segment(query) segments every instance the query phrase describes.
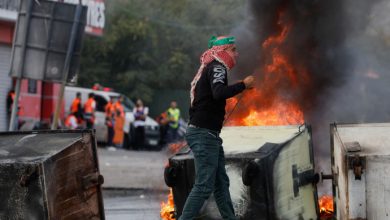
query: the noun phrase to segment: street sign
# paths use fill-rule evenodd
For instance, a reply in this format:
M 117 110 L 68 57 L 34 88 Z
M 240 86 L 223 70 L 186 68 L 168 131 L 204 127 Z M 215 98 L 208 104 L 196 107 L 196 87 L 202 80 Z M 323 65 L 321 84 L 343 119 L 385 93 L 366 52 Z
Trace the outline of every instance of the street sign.
M 64 88 L 67 81 L 71 81 L 77 74 L 87 12 L 87 7 L 80 4 L 76 5 L 50 1 L 22 0 L 19 7 L 18 18 L 16 25 L 11 60 L 11 67 L 10 76 L 16 78 L 15 97 L 13 104 L 9 129 L 11 132 L 14 128 L 15 120 L 20 92 L 21 80 L 27 78 L 27 79 L 40 80 L 52 82 L 59 82 L 62 84 L 53 120 L 52 128 L 55 129 L 63 96 Z
M 71 32 L 74 22 L 74 16 L 76 9 L 76 5 L 62 3 L 49 1 L 42 1 L 38 4 L 36 1 L 32 1 L 31 11 L 27 6 L 28 0 L 23 0 L 20 6 L 19 17 L 17 23 L 13 48 L 11 70 L 10 74 L 12 77 L 33 79 L 54 82 L 62 82 L 63 69 L 68 47 L 71 41 Z M 72 53 L 72 58 L 70 64 L 69 74 L 67 80 L 70 81 L 76 76 L 78 70 L 82 41 L 87 13 L 87 9 L 84 5 L 80 20 L 77 24 L 78 26 L 75 38 L 75 44 Z
M 104 0 L 83 0 L 81 1 L 82 5 L 83 5 L 88 7 L 87 18 L 86 26 L 85 29 L 86 33 L 93 35 L 100 36 L 104 35 L 103 34 L 103 30 L 105 25 L 105 4 Z M 75 4 L 79 4 L 79 0 L 63 0 L 63 2 L 68 3 Z
M 105 24 L 105 0 L 81 0 L 81 4 L 88 7 L 87 15 L 87 19 L 85 28 L 85 32 L 88 34 L 98 36 L 102 36 Z M 16 12 L 18 11 L 19 5 L 21 0 L 0 0 L 0 18 L 15 21 L 16 19 Z M 50 0 L 56 2 L 62 2 L 72 4 L 79 4 L 79 0 Z
M 12 11 L 17 11 L 18 9 L 18 5 L 19 7 L 20 0 L 0 0 L 0 9 L 2 9 Z
M 17 19 L 17 13 L 18 7 L 20 3 L 20 0 L 0 0 L 0 20 L 2 21 L 15 22 Z

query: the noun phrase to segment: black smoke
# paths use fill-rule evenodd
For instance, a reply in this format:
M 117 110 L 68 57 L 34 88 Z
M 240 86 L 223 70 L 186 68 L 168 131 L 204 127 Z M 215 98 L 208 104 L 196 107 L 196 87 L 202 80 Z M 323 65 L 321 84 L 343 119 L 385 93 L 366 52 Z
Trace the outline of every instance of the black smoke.
M 305 84 L 304 80 L 299 80 L 299 90 L 292 90 L 287 79 L 269 92 L 284 94 L 302 107 L 305 117 L 305 122 L 312 125 L 317 168 L 326 172 L 330 172 L 330 147 L 329 124 L 333 122 L 342 123 L 359 123 L 386 122 L 390 121 L 390 52 L 390 17 L 387 12 L 390 8 L 390 3 L 385 0 L 344 0 L 250 0 L 248 4 L 248 12 L 247 19 L 233 31 L 233 35 L 237 36 L 237 45 L 240 56 L 233 75 L 240 79 L 252 73 L 259 81 L 263 80 L 264 74 L 259 67 L 270 61 L 261 46 L 265 39 L 280 33 L 279 14 L 283 12 L 283 20 L 291 24 L 291 29 L 285 41 L 280 46 L 288 58 L 294 65 L 299 79 L 304 79 L 303 66 L 310 78 L 310 85 Z M 240 112 L 246 111 L 244 106 L 237 106 L 235 111 Z M 265 106 L 256 106 L 260 108 Z

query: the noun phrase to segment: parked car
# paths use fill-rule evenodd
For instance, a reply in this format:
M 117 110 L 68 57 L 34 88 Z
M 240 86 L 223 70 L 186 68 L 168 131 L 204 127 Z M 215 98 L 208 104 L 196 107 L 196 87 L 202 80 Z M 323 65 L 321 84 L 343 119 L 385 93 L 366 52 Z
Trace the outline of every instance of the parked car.
M 81 93 L 82 103 L 86 101 L 89 93 L 94 93 L 96 102 L 95 121 L 96 137 L 97 141 L 103 143 L 107 143 L 108 132 L 107 128 L 105 124 L 105 112 L 104 108 L 107 103 L 111 97 L 116 98 L 123 96 L 124 99 L 122 104 L 124 108 L 125 112 L 125 122 L 124 131 L 130 141 L 126 143 L 131 143 L 132 137 L 132 131 L 131 127 L 134 120 L 134 116 L 132 111 L 135 105 L 130 99 L 122 94 L 116 92 L 95 90 L 87 88 L 73 87 L 67 86 L 65 89 L 65 111 L 69 112 L 71 104 L 76 95 L 77 91 Z M 159 126 L 155 120 L 148 116 L 146 119 L 145 134 L 145 146 L 158 149 L 160 147 L 159 144 L 160 139 Z M 124 146 L 125 148 L 129 148 L 131 146 Z

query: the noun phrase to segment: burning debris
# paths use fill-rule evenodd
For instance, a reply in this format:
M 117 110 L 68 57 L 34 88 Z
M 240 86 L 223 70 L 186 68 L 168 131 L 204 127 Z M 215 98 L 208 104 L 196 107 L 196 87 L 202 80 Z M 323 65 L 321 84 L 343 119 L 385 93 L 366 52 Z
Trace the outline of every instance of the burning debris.
M 298 101 L 298 97 L 301 93 L 310 83 L 310 78 L 306 70 L 302 67 L 294 66 L 287 55 L 284 46 L 283 46 L 289 34 L 292 24 L 286 21 L 285 12 L 279 12 L 277 20 L 277 29 L 280 31 L 275 35 L 269 36 L 262 44 L 262 52 L 265 58 L 265 62 L 260 65 L 258 72 L 262 74 L 260 85 L 255 89 L 251 91 L 243 93 L 241 97 L 229 100 L 227 106 L 227 112 L 231 112 L 238 104 L 240 108 L 237 111 L 232 113 L 227 124 L 231 126 L 244 125 L 248 126 L 265 125 L 278 125 L 301 124 L 304 122 L 304 115 Z
M 175 220 L 175 207 L 173 197 L 172 188 L 170 188 L 170 192 L 168 196 L 167 202 L 161 202 L 160 216 L 162 220 Z M 187 144 L 185 140 L 181 141 L 180 141 L 173 143 L 168 144 L 168 148 L 170 155 L 174 155 L 179 152 L 182 148 L 186 146 Z M 165 173 L 170 173 L 175 171 L 169 168 L 170 166 L 169 161 L 167 161 L 165 165 Z M 164 176 L 166 175 L 168 174 L 164 174 Z
M 224 141 L 224 147 L 226 162 L 226 171 L 231 183 L 230 188 L 235 211 L 242 219 L 258 219 L 262 220 L 273 219 L 297 219 L 299 215 L 305 219 L 317 219 L 317 201 L 314 200 L 316 192 L 314 185 L 316 181 L 312 161 L 310 138 L 310 128 L 303 126 L 242 126 L 238 127 L 223 127 L 221 137 Z M 185 201 L 194 183 L 195 172 L 193 156 L 190 150 L 186 147 L 169 159 L 169 166 L 165 168 L 164 178 L 167 185 L 172 188 L 176 216 L 181 216 Z M 221 219 L 212 195 L 202 210 L 201 215 L 206 219 Z
M 238 48 L 250 48 L 241 55 L 236 71 L 242 73 L 254 72 L 254 75 L 260 79 L 256 88 L 228 101 L 226 109 L 228 119 L 225 125 L 232 126 L 285 125 L 301 124 L 306 121 L 312 124 L 317 134 L 314 154 L 318 157 L 330 157 L 328 137 L 324 138 L 328 133 L 328 122 L 336 120 L 360 121 L 364 119 L 388 120 L 390 106 L 383 103 L 383 94 L 375 98 L 375 93 L 384 94 L 386 86 L 381 84 L 388 81 L 380 80 L 384 77 L 375 55 L 364 56 L 368 52 L 357 49 L 360 43 L 373 42 L 378 39 L 356 33 L 369 21 L 364 21 L 372 8 L 374 4 L 385 2 L 380 0 L 365 2 L 360 0 L 356 3 L 350 0 L 344 1 L 300 1 L 278 0 L 272 1 L 254 0 L 249 2 L 252 16 L 247 29 L 238 29 L 232 34 L 247 40 L 238 42 Z M 192 168 L 190 155 L 182 155 L 171 161 L 184 166 L 185 174 L 181 173 L 172 183 L 177 185 L 172 185 L 177 209 L 179 215 L 187 193 L 191 187 L 191 177 L 187 174 Z M 344 199 L 333 204 L 333 197 L 328 195 L 322 197 L 317 201 L 304 205 L 317 206 L 321 219 L 334 219 L 334 206 L 342 219 L 347 218 L 348 205 L 358 205 L 357 201 L 347 205 L 345 201 L 355 201 L 344 197 L 354 194 L 340 194 Z M 283 211 L 276 214 L 283 219 L 296 219 L 283 212 L 288 206 L 282 199 L 271 204 Z M 293 182 L 299 185 L 311 173 L 296 170 Z M 237 148 L 244 146 L 250 140 L 264 134 L 260 131 L 258 134 L 235 142 Z M 237 213 L 244 213 L 248 210 L 253 210 L 269 214 L 269 210 L 249 209 L 240 207 Z M 359 70 L 353 69 L 353 59 L 360 56 L 365 57 L 360 59 Z M 379 58 L 386 60 L 388 52 L 383 51 Z M 360 55 L 352 55 L 347 51 L 351 48 Z M 363 21 L 354 27 L 347 27 L 353 23 L 358 23 L 353 20 Z M 340 192 L 346 193 L 348 190 L 341 185 Z M 338 172 L 348 172 L 340 167 L 335 168 Z M 352 41 L 346 42 L 346 36 L 352 37 Z M 361 97 L 362 101 L 356 102 L 356 97 Z M 237 161 L 231 157 L 231 165 Z M 275 194 L 275 196 L 287 196 L 287 194 Z M 242 204 L 251 204 L 249 199 Z M 232 141 L 227 137 L 224 143 Z M 378 207 L 384 205 L 373 202 Z M 324 124 L 327 129 L 320 129 Z M 366 57 L 375 61 L 367 61 Z M 373 106 L 381 106 L 380 110 Z M 371 104 L 378 101 L 379 105 Z M 351 181 L 347 179 L 340 183 Z M 360 181 L 353 184 L 363 184 Z M 346 162 L 340 159 L 339 163 Z M 359 181 L 354 177 L 353 181 Z M 255 202 L 260 201 L 256 197 Z M 261 173 L 265 179 L 266 175 Z
M 352 1 L 323 1 L 253 0 L 249 2 L 250 13 L 247 23 L 232 32 L 238 39 L 238 48 L 242 49 L 235 74 L 239 79 L 241 73 L 253 73 L 260 80 L 255 89 L 228 101 L 227 108 L 228 113 L 233 110 L 226 125 L 237 126 L 299 124 L 305 121 L 313 126 L 314 152 L 317 170 L 330 172 L 330 158 L 328 130 L 330 122 L 335 121 L 389 121 L 390 104 L 383 102 L 389 92 L 388 82 L 390 78 L 384 74 L 390 67 L 386 60 L 389 56 L 388 43 L 384 43 L 383 36 L 379 33 L 388 32 L 389 15 L 385 13 L 390 6 L 388 1 L 376 0 L 367 2 L 362 0 Z M 319 189 L 324 193 L 329 194 L 332 188 L 328 185 Z
M 170 193 L 169 193 L 167 202 L 161 202 L 161 205 L 160 216 L 162 220 L 175 220 L 175 208 L 174 204 L 173 197 L 172 189 L 170 189 Z
M 274 125 L 302 123 L 306 119 L 318 100 L 318 96 L 322 94 L 324 90 L 336 83 L 336 79 L 330 77 L 329 72 L 323 71 L 321 67 L 326 68 L 334 73 L 339 73 L 339 65 L 332 66 L 333 57 L 323 56 L 328 48 L 327 44 L 336 44 L 342 42 L 342 33 L 327 33 L 333 35 L 332 40 L 336 41 L 329 43 L 330 39 L 324 39 L 319 42 L 316 41 L 322 37 L 316 36 L 319 28 L 314 23 L 320 20 L 317 14 L 309 10 L 318 10 L 319 4 L 298 3 L 282 0 L 272 2 L 272 4 L 261 1 L 257 3 L 252 2 L 254 16 L 259 19 L 254 26 L 257 32 L 258 48 L 253 57 L 261 57 L 253 70 L 255 75 L 260 78 L 255 94 L 251 93 L 244 94 L 241 103 L 236 112 L 232 114 L 233 121 L 230 125 L 237 125 L 237 119 L 253 116 L 255 111 L 259 116 L 263 110 L 269 116 L 281 114 L 290 119 L 273 122 Z M 243 67 L 248 65 L 248 60 L 240 60 Z M 344 74 L 340 73 L 337 80 L 342 80 Z M 340 16 L 340 9 L 336 10 L 335 16 Z M 260 119 L 257 125 L 264 125 Z M 267 13 L 262 7 L 267 7 Z M 335 7 L 333 2 L 331 7 Z
M 235 109 L 226 125 L 256 125 L 300 123 L 304 121 L 312 125 L 315 142 L 315 152 L 317 156 L 317 165 L 328 172 L 330 160 L 323 158 L 330 158 L 328 133 L 329 125 L 332 121 L 347 122 L 378 122 L 389 121 L 390 103 L 384 101 L 390 92 L 388 85 L 390 78 L 388 72 L 390 65 L 387 58 L 390 56 L 389 43 L 390 30 L 389 1 L 382 0 L 310 1 L 288 0 L 250 0 L 248 4 L 248 19 L 233 31 L 232 35 L 237 36 L 237 47 L 240 53 L 237 67 L 232 77 L 242 78 L 242 74 L 253 74 L 260 79 L 255 91 L 247 92 L 242 97 L 230 100 L 227 112 Z M 282 121 L 270 120 L 276 116 L 282 115 Z M 287 116 L 292 118 L 284 120 Z
M 324 195 L 323 197 L 322 195 L 318 201 L 320 213 L 320 219 L 323 220 L 328 220 L 333 219 L 334 208 L 333 203 L 333 197 L 330 195 Z

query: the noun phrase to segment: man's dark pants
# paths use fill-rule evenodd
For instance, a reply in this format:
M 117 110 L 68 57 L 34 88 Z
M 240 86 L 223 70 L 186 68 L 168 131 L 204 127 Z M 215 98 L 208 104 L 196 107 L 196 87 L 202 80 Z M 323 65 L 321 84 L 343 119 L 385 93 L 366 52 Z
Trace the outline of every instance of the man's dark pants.
M 108 134 L 108 146 L 112 146 L 113 144 L 113 140 L 115 132 L 113 125 L 109 126 L 107 126 Z
M 87 119 L 86 124 L 87 129 L 93 129 L 94 127 L 94 122 L 89 120 L 88 121 Z
M 145 127 L 143 126 L 139 126 L 135 128 L 134 143 L 134 147 L 133 145 L 134 150 L 137 150 L 143 147 L 144 147 L 145 143 Z
M 178 127 L 176 128 L 174 128 L 169 125 L 167 127 L 168 131 L 167 129 L 167 143 L 172 143 L 176 141 L 177 141 L 178 131 Z
M 226 173 L 224 153 L 222 145 L 222 140 L 217 132 L 208 129 L 200 128 L 188 127 L 186 135 L 186 140 L 194 154 L 195 170 L 196 174 L 195 183 L 187 199 L 181 216 L 178 220 L 192 220 L 197 216 L 204 203 L 209 197 L 213 193 L 220 213 L 223 219 L 236 220 L 229 190 L 229 179 Z

